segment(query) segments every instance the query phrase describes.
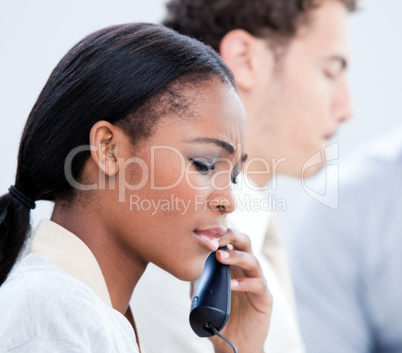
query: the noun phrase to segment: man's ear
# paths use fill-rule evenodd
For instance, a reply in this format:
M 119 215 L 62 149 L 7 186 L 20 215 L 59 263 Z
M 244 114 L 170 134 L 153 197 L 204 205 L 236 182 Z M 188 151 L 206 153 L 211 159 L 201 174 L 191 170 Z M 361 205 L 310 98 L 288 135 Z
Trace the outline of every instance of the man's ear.
M 273 64 L 273 60 L 271 60 L 271 50 L 270 50 L 266 39 L 260 39 L 241 29 L 235 29 L 226 34 L 221 41 L 219 49 L 221 56 L 234 75 L 237 87 L 241 90 L 249 91 L 253 89 L 261 75 L 261 70 L 266 69 Z
M 120 145 L 119 140 L 120 130 L 112 124 L 106 121 L 99 121 L 91 127 L 90 135 L 91 155 L 94 161 L 97 165 L 106 175 L 111 176 L 116 175 L 119 169 L 118 158 Z

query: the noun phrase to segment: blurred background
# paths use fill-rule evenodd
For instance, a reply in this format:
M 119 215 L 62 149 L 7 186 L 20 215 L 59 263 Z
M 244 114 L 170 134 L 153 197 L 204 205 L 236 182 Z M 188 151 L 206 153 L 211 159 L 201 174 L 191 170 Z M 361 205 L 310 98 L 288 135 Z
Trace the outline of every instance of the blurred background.
M 1 167 L 0 180 L 0 194 L 6 193 L 9 186 L 14 183 L 18 146 L 25 121 L 39 93 L 46 81 L 51 71 L 65 53 L 84 36 L 98 29 L 113 24 L 138 21 L 147 22 L 160 22 L 165 13 L 165 0 L 113 0 L 58 0 L 16 0 L 10 1 L 0 0 L 0 163 Z M 342 168 L 342 160 L 356 147 L 400 125 L 402 114 L 402 48 L 400 44 L 402 0 L 361 0 L 361 11 L 350 16 L 350 34 L 353 52 L 352 61 L 349 72 L 349 78 L 354 109 L 354 118 L 343 126 L 333 141 L 339 143 L 339 164 Z M 292 218 L 297 213 L 301 198 L 307 197 L 300 180 L 284 177 L 279 177 L 277 183 L 276 197 L 286 200 L 286 211 L 277 213 L 287 242 L 291 241 L 288 235 Z M 53 204 L 41 201 L 32 213 L 34 227 L 42 217 L 49 217 Z

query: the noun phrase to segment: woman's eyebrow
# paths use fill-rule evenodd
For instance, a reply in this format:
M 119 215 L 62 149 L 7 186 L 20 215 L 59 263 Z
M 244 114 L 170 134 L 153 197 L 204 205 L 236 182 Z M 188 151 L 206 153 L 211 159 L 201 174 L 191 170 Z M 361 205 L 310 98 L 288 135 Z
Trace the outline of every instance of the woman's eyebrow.
M 228 154 L 232 155 L 235 153 L 236 149 L 232 144 L 227 142 L 223 140 L 212 138 L 195 138 L 190 140 L 186 140 L 185 142 L 194 143 L 209 144 L 213 144 L 224 149 Z

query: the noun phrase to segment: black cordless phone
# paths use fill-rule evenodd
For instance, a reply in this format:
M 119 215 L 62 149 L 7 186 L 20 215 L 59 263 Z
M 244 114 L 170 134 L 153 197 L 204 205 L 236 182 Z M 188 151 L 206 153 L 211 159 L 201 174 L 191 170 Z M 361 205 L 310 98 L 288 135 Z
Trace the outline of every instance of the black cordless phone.
M 227 322 L 230 314 L 231 299 L 230 274 L 230 269 L 228 265 L 225 265 L 217 261 L 215 251 L 207 258 L 203 273 L 195 283 L 195 288 L 192 300 L 190 315 L 190 324 L 194 332 L 201 337 L 209 337 L 215 335 L 211 327 L 214 327 L 217 331 L 221 331 Z M 224 247 L 220 249 L 226 250 L 228 248 Z

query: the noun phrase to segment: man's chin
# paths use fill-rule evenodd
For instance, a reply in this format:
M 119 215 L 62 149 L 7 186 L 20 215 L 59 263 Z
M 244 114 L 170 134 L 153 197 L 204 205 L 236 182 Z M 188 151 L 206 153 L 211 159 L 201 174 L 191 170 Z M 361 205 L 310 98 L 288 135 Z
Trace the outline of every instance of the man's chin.
M 325 165 L 325 163 L 323 163 L 321 164 L 312 166 L 308 168 L 303 171 L 302 176 L 303 179 L 310 178 L 316 175 Z
M 309 157 L 307 157 L 305 161 L 300 168 L 300 177 L 303 179 L 310 178 L 317 174 L 325 165 L 326 161 L 325 147 L 319 152 L 312 153 Z

